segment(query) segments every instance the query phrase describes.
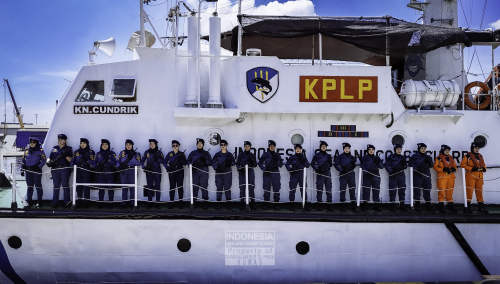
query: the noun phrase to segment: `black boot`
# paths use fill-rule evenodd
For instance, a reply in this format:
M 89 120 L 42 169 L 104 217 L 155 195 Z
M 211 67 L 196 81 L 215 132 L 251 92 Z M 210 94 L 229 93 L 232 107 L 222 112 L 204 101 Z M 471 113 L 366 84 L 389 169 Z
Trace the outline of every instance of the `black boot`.
M 439 212 L 444 213 L 445 211 L 444 202 L 439 202 Z
M 471 206 L 471 202 L 467 202 L 467 208 L 464 208 L 464 212 L 467 213 L 472 214 L 474 213 Z
M 182 209 L 183 209 L 183 202 L 184 204 L 183 200 L 179 200 L 179 207 L 177 208 Z
M 321 203 L 323 202 L 319 201 L 316 203 L 316 207 L 317 211 L 322 211 L 323 210 L 322 205 Z
M 351 201 L 351 208 L 353 212 L 356 212 L 357 206 L 357 205 L 356 201 Z
M 225 206 L 227 210 L 232 210 L 231 201 L 226 201 L 226 202 Z
M 421 205 L 420 201 L 415 201 L 414 204 L 414 208 L 416 212 L 420 212 L 422 211 L 421 209 Z
M 148 203 L 147 205 L 147 209 L 151 209 L 153 206 L 153 204 L 152 203 Z
M 208 200 L 204 200 L 203 203 L 203 210 L 208 210 L 208 204 L 209 204 Z M 220 209 L 220 204 L 219 206 Z M 219 204 L 221 203 L 217 203 Z
M 367 207 L 368 205 L 366 201 L 365 200 L 362 204 L 361 202 L 361 211 L 365 212 L 369 209 Z
M 395 203 L 391 204 L 391 206 L 390 211 L 392 212 L 396 212 L 397 207 L 399 207 L 399 203 Z M 393 202 L 395 201 L 390 201 Z
M 307 202 L 305 202 L 304 209 L 304 211 L 311 211 L 310 204 Z
M 459 212 L 455 209 L 454 204 L 453 202 L 448 202 L 447 206 L 449 211 L 453 213 L 457 213 Z
M 279 203 L 276 203 L 275 205 L 275 209 L 276 211 L 280 211 L 281 209 Z
M 263 210 L 268 210 L 269 209 L 268 205 L 268 201 L 265 201 L 263 206 Z
M 245 198 L 244 200 L 243 197 L 240 201 L 239 210 L 244 210 L 246 206 Z
M 333 204 L 329 203 L 327 206 L 327 211 L 333 212 L 334 211 Z
M 408 211 L 404 202 L 405 201 L 400 201 L 399 208 L 399 210 L 403 212 L 407 212 Z
M 221 208 L 221 199 L 217 199 L 217 201 L 215 207 L 216 210 L 220 210 Z
M 161 209 L 161 204 L 160 203 L 156 203 L 156 207 L 157 209 Z
M 340 206 L 340 210 L 341 212 L 345 212 L 346 211 L 346 207 L 349 205 L 345 202 L 343 202 Z
M 291 201 L 289 206 L 289 210 L 293 212 L 295 209 L 294 207 L 295 203 L 294 201 Z
M 425 210 L 432 213 L 435 213 L 435 210 L 432 205 L 430 201 L 426 201 Z
M 374 210 L 377 212 L 382 212 L 381 208 L 380 207 L 378 202 L 374 202 Z
M 172 209 L 174 206 L 174 201 L 172 201 L 168 204 L 167 209 Z M 183 201 L 178 201 L 181 202 Z
M 103 207 L 103 203 L 101 202 L 99 203 L 98 204 L 98 209 L 102 209 Z
M 485 207 L 485 206 L 484 202 L 478 202 L 479 210 L 480 213 L 489 213 L 489 212 Z
M 256 203 L 255 205 L 255 201 L 253 198 L 250 202 L 250 209 L 252 210 L 256 210 L 257 208 Z

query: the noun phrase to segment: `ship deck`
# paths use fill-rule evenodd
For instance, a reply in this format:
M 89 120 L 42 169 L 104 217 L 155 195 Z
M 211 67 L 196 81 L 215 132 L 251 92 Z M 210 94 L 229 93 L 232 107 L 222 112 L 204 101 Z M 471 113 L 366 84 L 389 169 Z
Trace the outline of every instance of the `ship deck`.
M 257 210 L 239 210 L 237 203 L 232 202 L 232 209 L 221 208 L 217 211 L 215 202 L 210 202 L 208 210 L 204 210 L 200 204 L 193 210 L 189 210 L 189 204 L 185 203 L 184 209 L 178 209 L 177 202 L 174 208 L 167 210 L 167 205 L 163 204 L 160 209 L 155 208 L 147 209 L 147 202 L 139 202 L 137 208 L 120 209 L 119 205 L 115 203 L 112 209 L 108 208 L 109 204 L 105 204 L 103 208 L 98 208 L 97 204 L 93 203 L 87 208 L 78 208 L 74 210 L 70 208 L 63 208 L 51 209 L 51 201 L 45 201 L 40 208 L 22 209 L 0 208 L 0 218 L 54 218 L 77 219 L 157 219 L 228 220 L 242 221 L 249 220 L 278 221 L 327 222 L 353 222 L 430 223 L 500 223 L 500 205 L 487 205 L 488 214 L 478 212 L 477 205 L 472 205 L 474 214 L 463 214 L 463 205 L 456 204 L 457 213 L 448 212 L 442 213 L 436 211 L 435 213 L 424 211 L 420 212 L 412 211 L 404 212 L 400 211 L 394 212 L 389 211 L 392 204 L 381 204 L 382 212 L 376 212 L 370 205 L 367 211 L 355 212 L 349 207 L 345 212 L 341 212 L 338 204 L 334 207 L 334 211 L 327 211 L 326 207 L 321 211 L 317 210 L 315 204 L 311 205 L 311 211 L 302 211 L 297 202 L 295 211 L 289 211 L 289 203 L 280 203 L 281 211 L 274 210 L 274 204 L 270 204 L 269 210 L 263 210 L 263 203 L 257 203 Z

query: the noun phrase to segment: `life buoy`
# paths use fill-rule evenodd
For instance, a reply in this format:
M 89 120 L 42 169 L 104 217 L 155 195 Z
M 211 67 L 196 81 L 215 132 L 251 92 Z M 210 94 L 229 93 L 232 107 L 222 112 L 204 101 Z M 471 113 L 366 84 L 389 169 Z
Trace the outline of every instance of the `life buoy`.
M 490 104 L 491 100 L 491 95 L 486 95 L 484 101 L 478 106 L 476 102 L 472 101 L 469 97 L 468 95 L 466 99 L 465 100 L 465 104 L 472 109 L 483 109 L 487 107 Z M 465 87 L 464 94 L 468 94 L 470 90 L 474 87 L 479 87 L 482 89 L 479 93 L 487 93 L 491 90 L 490 89 L 487 84 L 486 84 L 482 82 L 477 81 L 467 84 Z M 479 96 L 476 96 L 477 101 L 479 102 Z

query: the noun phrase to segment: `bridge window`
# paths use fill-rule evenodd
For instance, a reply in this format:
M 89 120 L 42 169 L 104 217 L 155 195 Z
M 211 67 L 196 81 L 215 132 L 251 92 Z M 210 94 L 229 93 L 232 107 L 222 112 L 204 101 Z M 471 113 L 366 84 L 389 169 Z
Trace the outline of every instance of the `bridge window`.
M 135 102 L 136 100 L 136 79 L 131 78 L 133 79 L 114 79 L 110 95 L 113 99 L 113 101 L 118 102 Z
M 86 81 L 82 89 L 78 95 L 75 101 L 78 102 L 104 102 L 104 81 Z

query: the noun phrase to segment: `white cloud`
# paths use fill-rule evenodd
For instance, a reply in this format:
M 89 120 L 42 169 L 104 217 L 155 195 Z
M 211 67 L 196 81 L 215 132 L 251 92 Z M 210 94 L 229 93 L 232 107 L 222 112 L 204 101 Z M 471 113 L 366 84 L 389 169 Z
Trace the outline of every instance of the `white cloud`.
M 43 72 L 40 74 L 48 76 L 53 76 L 60 77 L 68 79 L 74 79 L 76 76 L 78 72 L 79 71 L 63 70 L 65 71 L 49 72 Z
M 490 24 L 491 27 L 496 30 L 499 29 L 500 29 L 500 19 L 498 20 L 497 21 Z

